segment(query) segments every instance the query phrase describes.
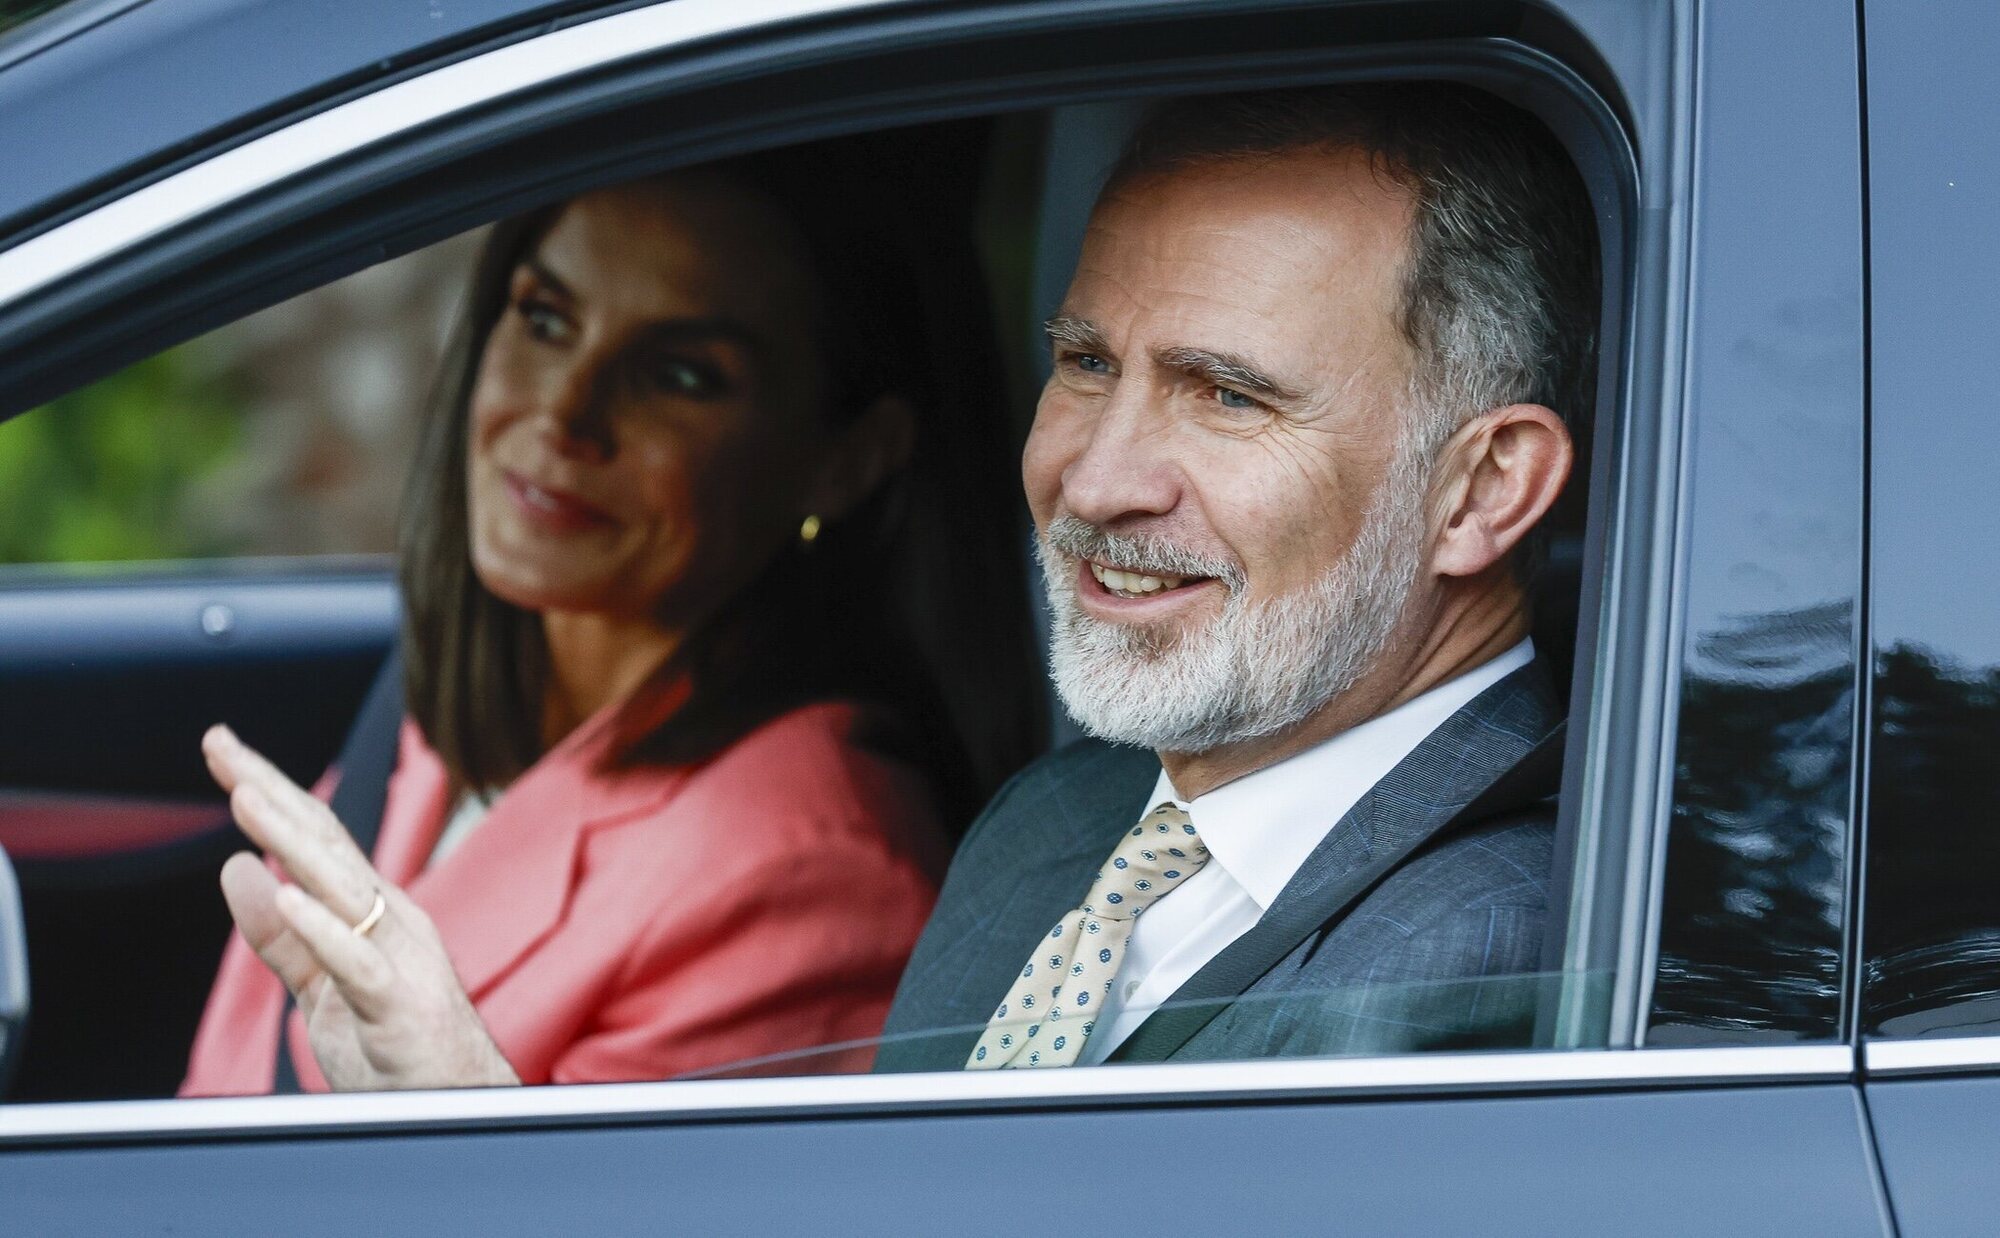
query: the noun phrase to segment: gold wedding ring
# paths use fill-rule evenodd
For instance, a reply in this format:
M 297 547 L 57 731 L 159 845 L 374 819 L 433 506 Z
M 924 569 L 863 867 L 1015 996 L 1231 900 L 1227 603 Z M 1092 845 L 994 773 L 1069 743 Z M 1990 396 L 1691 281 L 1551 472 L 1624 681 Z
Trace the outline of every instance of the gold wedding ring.
M 362 920 L 352 926 L 352 931 L 356 937 L 364 937 L 370 933 L 385 916 L 387 909 L 386 899 L 378 889 L 371 908 Z

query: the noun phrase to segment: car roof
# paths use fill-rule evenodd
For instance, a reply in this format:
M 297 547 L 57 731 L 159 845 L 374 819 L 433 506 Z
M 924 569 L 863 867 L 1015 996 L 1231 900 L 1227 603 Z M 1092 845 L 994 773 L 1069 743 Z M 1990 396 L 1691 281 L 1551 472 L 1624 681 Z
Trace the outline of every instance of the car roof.
M 0 36 L 0 176 L 0 238 L 31 228 L 131 177 L 172 164 L 269 123 L 425 65 L 532 34 L 575 14 L 608 8 L 588 0 L 243 0 L 72 0 Z

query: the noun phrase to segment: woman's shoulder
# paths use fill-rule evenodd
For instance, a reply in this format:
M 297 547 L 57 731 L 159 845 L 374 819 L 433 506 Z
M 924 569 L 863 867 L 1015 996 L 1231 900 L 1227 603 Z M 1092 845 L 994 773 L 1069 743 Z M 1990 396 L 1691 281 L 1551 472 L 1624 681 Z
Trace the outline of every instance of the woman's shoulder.
M 788 837 L 803 834 L 823 842 L 829 833 L 881 837 L 895 845 L 921 845 L 928 851 L 942 836 L 929 772 L 921 764 L 907 724 L 883 707 L 847 699 L 825 699 L 795 705 L 755 725 L 689 773 L 676 806 L 724 815 L 739 831 Z
M 889 707 L 847 698 L 826 698 L 802 702 L 783 709 L 744 731 L 729 751 L 747 753 L 791 751 L 819 760 L 843 761 L 854 757 L 899 760 L 899 748 L 906 747 L 909 728 Z

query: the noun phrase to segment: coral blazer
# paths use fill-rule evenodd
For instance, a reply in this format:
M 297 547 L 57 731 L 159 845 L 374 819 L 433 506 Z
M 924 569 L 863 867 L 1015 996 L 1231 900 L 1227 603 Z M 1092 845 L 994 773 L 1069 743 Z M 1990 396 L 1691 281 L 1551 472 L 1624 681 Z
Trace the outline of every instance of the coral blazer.
M 600 769 L 614 738 L 614 706 L 586 722 L 516 781 L 463 842 L 434 867 L 425 866 L 452 807 L 448 774 L 413 722 L 405 720 L 374 859 L 432 917 L 461 980 L 497 1044 L 525 1084 L 657 1079 L 748 1058 L 876 1035 L 934 898 L 948 851 L 921 774 L 868 742 L 881 718 L 851 703 L 820 701 L 777 716 L 698 766 Z M 260 1094 L 272 1090 L 284 989 L 240 936 L 232 934 L 196 1036 L 182 1095 Z M 290 1012 L 285 1041 L 303 1088 L 326 1091 L 298 1010 Z M 867 1069 L 872 1047 L 803 1059 L 796 1068 L 812 1072 Z M 679 698 L 656 702 L 662 718 Z

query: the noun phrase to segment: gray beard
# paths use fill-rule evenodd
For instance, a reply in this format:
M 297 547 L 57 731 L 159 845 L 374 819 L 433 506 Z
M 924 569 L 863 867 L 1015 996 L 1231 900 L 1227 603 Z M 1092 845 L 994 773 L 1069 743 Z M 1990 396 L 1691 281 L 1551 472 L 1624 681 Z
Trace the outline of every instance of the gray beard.
M 1074 516 L 1056 517 L 1037 540 L 1052 615 L 1051 676 L 1064 705 L 1085 733 L 1103 739 L 1173 753 L 1199 753 L 1272 734 L 1298 724 L 1350 689 L 1372 669 L 1399 625 L 1421 561 L 1425 540 L 1424 506 L 1429 468 L 1417 453 L 1399 448 L 1352 548 L 1317 580 L 1293 593 L 1261 602 L 1247 601 L 1241 571 L 1155 539 L 1110 534 Z M 1075 572 L 1079 559 L 1093 559 L 1156 574 L 1217 577 L 1229 590 L 1221 613 L 1198 630 L 1181 635 L 1145 626 L 1105 623 L 1085 615 L 1076 598 Z

